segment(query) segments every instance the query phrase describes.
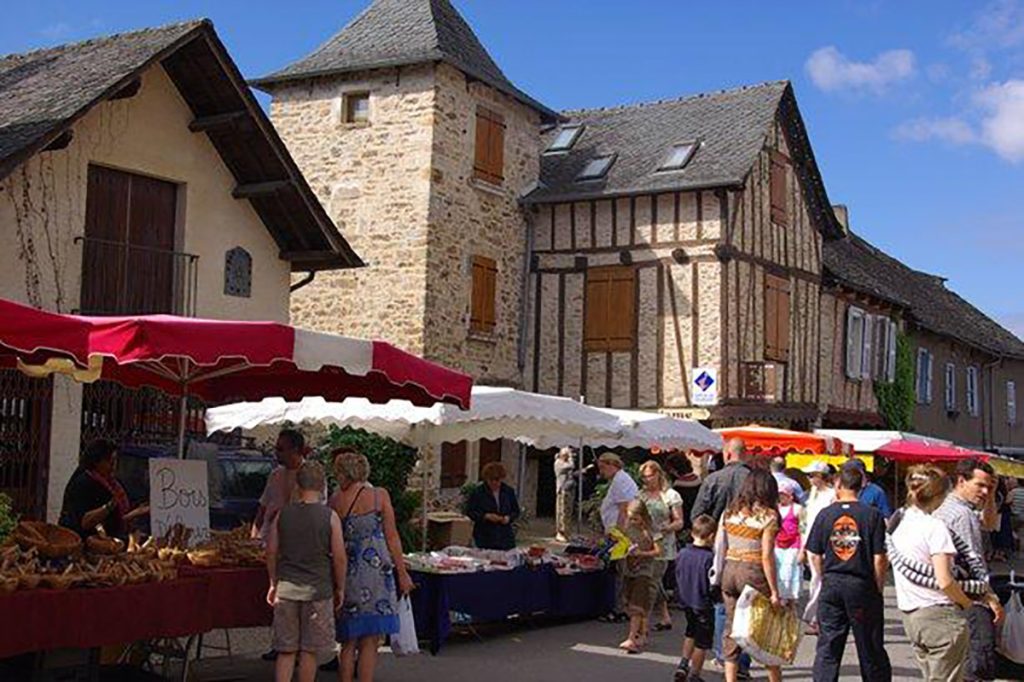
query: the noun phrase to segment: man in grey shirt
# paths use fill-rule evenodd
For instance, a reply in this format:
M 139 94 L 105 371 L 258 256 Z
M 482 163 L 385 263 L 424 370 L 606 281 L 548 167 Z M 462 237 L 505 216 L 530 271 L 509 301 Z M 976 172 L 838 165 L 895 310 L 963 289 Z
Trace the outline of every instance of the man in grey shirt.
M 724 467 L 708 476 L 701 485 L 691 513 L 691 519 L 704 514 L 711 516 L 717 523 L 745 480 L 750 470 L 745 461 L 745 444 L 742 439 L 734 438 L 726 442 L 723 448 Z
M 969 458 L 958 461 L 954 471 L 955 487 L 940 507 L 933 512 L 933 516 L 941 520 L 953 535 L 967 547 L 966 553 L 960 553 L 956 558 L 957 570 L 961 576 L 988 581 L 989 573 L 985 559 L 980 514 L 996 485 L 996 479 L 993 468 L 982 459 Z M 968 666 L 965 681 L 971 682 L 994 679 L 996 627 L 1003 619 L 1003 611 L 998 596 L 990 589 L 980 601 L 967 611 L 971 640 Z

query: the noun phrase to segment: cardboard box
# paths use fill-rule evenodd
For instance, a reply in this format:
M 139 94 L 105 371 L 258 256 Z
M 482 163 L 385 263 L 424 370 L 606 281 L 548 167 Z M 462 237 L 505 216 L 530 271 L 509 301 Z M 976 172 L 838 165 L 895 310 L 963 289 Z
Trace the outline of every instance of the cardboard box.
M 439 550 L 451 546 L 470 546 L 472 538 L 472 523 L 469 518 L 460 514 L 449 512 L 435 512 L 428 514 L 428 548 L 432 550 Z

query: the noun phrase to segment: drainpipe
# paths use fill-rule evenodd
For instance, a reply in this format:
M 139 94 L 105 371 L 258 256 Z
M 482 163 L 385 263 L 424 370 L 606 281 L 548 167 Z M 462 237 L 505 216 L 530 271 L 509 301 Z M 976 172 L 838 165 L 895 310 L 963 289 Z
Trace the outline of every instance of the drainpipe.
M 293 293 L 313 282 L 317 272 L 312 270 L 307 272 L 305 277 L 290 286 L 290 293 Z
M 994 446 L 994 414 L 995 410 L 994 401 L 995 397 L 994 382 L 994 369 L 1002 364 L 1004 358 L 1000 357 L 993 361 L 985 364 L 981 367 L 983 371 L 988 370 L 988 404 L 987 415 L 982 414 L 983 438 L 983 448 L 987 449 Z M 985 426 L 986 420 L 988 423 L 988 433 L 985 432 Z M 983 406 L 986 403 L 982 401 Z
M 527 232 L 525 244 L 521 290 L 520 315 L 517 362 L 522 386 L 526 386 L 524 373 L 526 365 L 526 358 L 527 330 L 529 315 L 529 277 L 531 269 L 531 263 L 535 240 L 535 223 L 533 209 L 527 209 L 526 214 Z M 539 333 L 535 329 L 533 333 Z

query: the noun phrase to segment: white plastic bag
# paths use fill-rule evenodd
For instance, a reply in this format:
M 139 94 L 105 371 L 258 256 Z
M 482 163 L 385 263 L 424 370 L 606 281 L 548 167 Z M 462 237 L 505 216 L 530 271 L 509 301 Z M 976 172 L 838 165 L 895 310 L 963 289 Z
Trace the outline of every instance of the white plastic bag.
M 999 643 L 999 649 L 1005 657 L 1019 664 L 1024 664 L 1024 605 L 1021 600 L 1019 592 L 1015 590 L 1005 608 L 1005 619 L 1002 626 L 1002 631 Z
M 741 648 L 753 658 L 764 665 L 780 665 L 793 664 L 802 635 L 802 626 L 793 608 L 789 607 L 777 610 L 772 607 L 769 599 L 752 586 L 747 585 L 739 597 L 734 614 L 731 637 Z
M 710 585 L 713 587 L 720 587 L 728 548 L 727 541 L 727 537 L 724 526 L 725 513 L 719 520 L 714 542 L 714 552 L 712 566 L 709 572 Z
M 398 606 L 399 624 L 399 632 L 391 637 L 391 646 L 393 653 L 397 656 L 406 656 L 420 653 L 411 603 L 409 596 L 404 596 L 399 599 Z

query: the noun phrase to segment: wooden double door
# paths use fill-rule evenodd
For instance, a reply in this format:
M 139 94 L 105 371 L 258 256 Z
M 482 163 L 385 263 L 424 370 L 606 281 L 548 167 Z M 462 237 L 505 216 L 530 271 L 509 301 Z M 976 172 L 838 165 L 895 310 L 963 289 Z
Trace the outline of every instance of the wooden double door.
M 80 311 L 86 314 L 147 314 L 176 312 L 181 289 L 182 255 L 176 252 L 177 184 L 102 166 L 90 165 L 88 172 L 88 181 Z

